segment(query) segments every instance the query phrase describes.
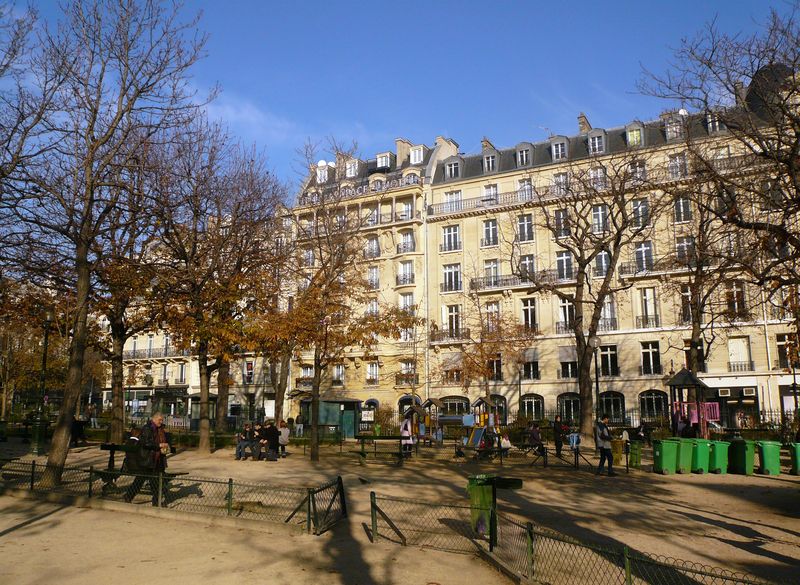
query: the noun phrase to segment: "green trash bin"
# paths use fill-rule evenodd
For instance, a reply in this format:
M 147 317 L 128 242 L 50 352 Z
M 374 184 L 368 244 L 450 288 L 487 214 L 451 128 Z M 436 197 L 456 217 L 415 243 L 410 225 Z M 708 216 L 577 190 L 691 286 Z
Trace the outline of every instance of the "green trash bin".
M 729 448 L 729 472 L 733 474 L 749 475 L 753 475 L 755 445 L 754 441 L 747 441 L 743 439 L 737 439 L 731 441 Z
M 691 471 L 694 473 L 704 474 L 709 472 L 710 446 L 710 441 L 705 439 L 694 439 L 692 442 L 692 454 Z
M 687 474 L 691 472 L 692 466 L 693 439 L 679 439 L 675 438 L 674 440 L 678 442 L 678 448 L 676 468 L 676 472 L 682 474 Z
M 670 439 L 664 440 L 653 440 L 653 453 L 654 459 L 653 472 L 665 475 L 674 474 L 676 470 L 676 465 L 678 446 L 678 442 Z
M 760 464 L 758 470 L 759 474 L 779 476 L 781 471 L 780 458 L 781 443 L 776 441 L 759 441 L 756 443 L 759 450 L 759 458 Z
M 471 526 L 474 532 L 479 535 L 488 535 L 490 530 L 491 510 L 495 501 L 494 486 L 495 474 L 481 474 L 479 475 L 469 476 L 468 481 L 467 490 L 470 502 L 470 508 Z
M 642 442 L 640 441 L 630 441 L 629 462 L 630 467 L 638 468 L 641 466 Z
M 789 449 L 791 464 L 790 475 L 800 475 L 800 443 L 789 443 Z
M 717 474 L 727 474 L 728 466 L 728 455 L 729 443 L 725 441 L 710 441 L 709 464 L 709 472 Z

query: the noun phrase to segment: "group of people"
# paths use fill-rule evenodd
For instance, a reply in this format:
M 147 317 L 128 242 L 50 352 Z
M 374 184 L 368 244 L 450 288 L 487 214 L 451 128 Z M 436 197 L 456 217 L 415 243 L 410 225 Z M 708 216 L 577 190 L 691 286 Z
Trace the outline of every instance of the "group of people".
M 263 425 L 259 423 L 246 423 L 243 429 L 237 436 L 237 442 L 235 460 L 246 460 L 248 456 L 247 451 L 249 450 L 253 461 L 258 461 L 264 458 L 268 461 L 277 461 L 279 457 L 287 457 L 286 448 L 289 443 L 290 435 L 290 430 L 285 421 L 281 420 L 276 427 L 274 421 L 269 420 Z
M 562 451 L 565 439 L 570 431 L 569 427 L 562 423 L 561 415 L 556 415 L 552 424 L 553 438 L 556 456 L 560 458 L 562 455 Z M 541 456 L 545 453 L 545 448 L 539 424 L 535 420 L 528 426 L 528 434 L 529 444 L 532 449 Z
M 608 414 L 602 414 L 595 425 L 594 433 L 595 442 L 600 454 L 600 461 L 595 474 L 601 474 L 606 464 L 608 476 L 617 476 L 613 469 L 613 455 L 611 446 L 612 436 L 608 426 L 609 418 Z M 560 414 L 556 416 L 552 424 L 553 438 L 556 457 L 561 457 L 564 443 L 570 431 L 569 427 L 563 424 Z M 545 447 L 544 442 L 539 424 L 535 421 L 530 423 L 528 430 L 529 445 L 538 455 L 544 455 Z

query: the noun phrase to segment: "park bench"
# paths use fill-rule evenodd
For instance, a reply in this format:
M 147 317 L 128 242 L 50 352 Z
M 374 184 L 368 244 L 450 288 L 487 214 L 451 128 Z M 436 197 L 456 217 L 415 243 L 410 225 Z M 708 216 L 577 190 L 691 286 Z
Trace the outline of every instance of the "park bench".
M 359 463 L 362 464 L 366 462 L 368 456 L 371 455 L 375 458 L 384 457 L 395 459 L 397 464 L 401 465 L 405 457 L 403 450 L 402 439 L 405 437 L 399 436 L 384 436 L 362 435 L 357 435 L 356 438 L 360 444 L 360 449 L 351 451 L 359 456 Z M 397 450 L 378 450 L 378 442 L 397 442 Z M 373 445 L 373 450 L 369 451 L 366 448 L 366 444 L 369 440 Z
M 95 470 L 94 473 L 100 478 L 103 483 L 101 490 L 102 495 L 106 495 L 110 489 L 116 487 L 116 481 L 120 476 L 127 475 L 149 475 L 145 473 L 138 473 L 134 471 L 123 469 L 124 465 L 117 471 L 115 460 L 116 452 L 119 451 L 125 453 L 135 453 L 139 451 L 139 446 L 134 444 L 101 443 L 100 449 L 109 452 L 109 459 L 105 470 Z M 177 477 L 188 475 L 188 472 L 165 472 L 162 473 L 165 490 L 168 486 L 170 481 Z M 175 447 L 171 447 L 171 453 L 175 454 Z

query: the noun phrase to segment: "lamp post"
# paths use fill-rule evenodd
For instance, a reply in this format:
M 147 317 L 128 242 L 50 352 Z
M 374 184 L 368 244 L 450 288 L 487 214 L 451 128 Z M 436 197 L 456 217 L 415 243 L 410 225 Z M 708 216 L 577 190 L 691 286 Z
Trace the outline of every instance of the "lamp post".
M 592 347 L 594 356 L 595 384 L 595 410 L 596 418 L 599 418 L 600 414 L 599 408 L 600 408 L 599 400 L 600 396 L 599 381 L 599 373 L 597 351 L 601 343 L 601 339 L 597 335 L 592 335 L 588 340 L 589 347 Z
M 54 317 L 52 311 L 48 310 L 45 316 L 44 326 L 43 347 L 40 374 L 40 394 L 37 409 L 37 413 L 33 421 L 32 430 L 31 455 L 38 456 L 44 453 L 45 436 L 47 423 L 44 411 L 44 403 L 46 396 L 46 373 L 49 337 L 49 330 Z

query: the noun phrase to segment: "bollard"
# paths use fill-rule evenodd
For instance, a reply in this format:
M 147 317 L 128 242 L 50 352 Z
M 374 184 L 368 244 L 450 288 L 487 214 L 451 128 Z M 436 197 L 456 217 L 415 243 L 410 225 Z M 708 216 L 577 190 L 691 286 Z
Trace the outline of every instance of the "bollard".
M 370 507 L 371 515 L 372 537 L 372 542 L 375 543 L 377 539 L 378 535 L 377 509 L 376 496 L 375 491 L 370 491 Z
M 229 477 L 228 482 L 228 486 L 226 499 L 227 503 L 227 515 L 230 516 L 232 515 L 233 503 L 233 479 Z
M 161 471 L 158 476 L 158 486 L 157 505 L 159 508 L 162 507 L 163 501 L 163 474 Z

